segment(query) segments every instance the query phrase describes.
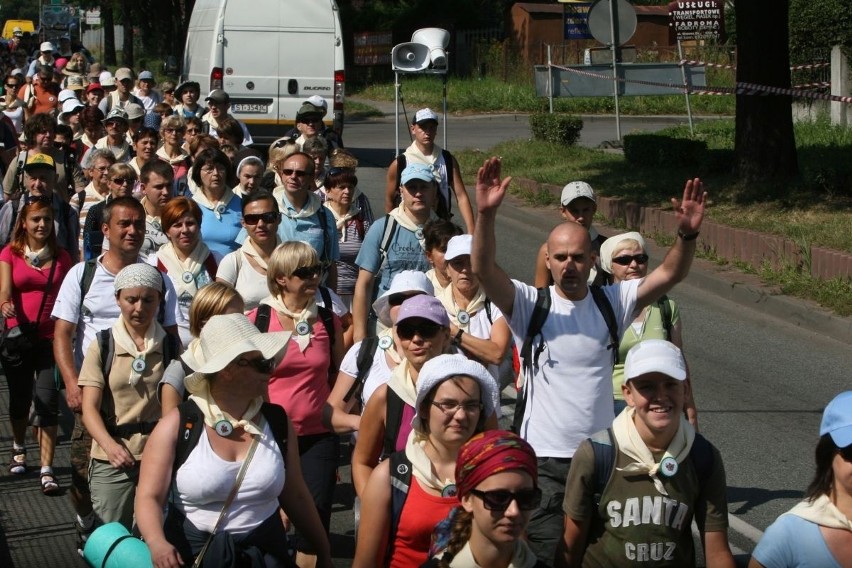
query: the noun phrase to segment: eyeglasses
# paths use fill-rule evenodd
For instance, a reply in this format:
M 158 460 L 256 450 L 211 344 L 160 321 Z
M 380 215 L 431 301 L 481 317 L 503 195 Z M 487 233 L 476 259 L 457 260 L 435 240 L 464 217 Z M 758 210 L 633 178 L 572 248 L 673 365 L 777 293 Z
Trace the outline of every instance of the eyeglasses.
M 286 168 L 281 170 L 281 174 L 288 177 L 295 175 L 297 177 L 302 178 L 309 174 L 304 170 L 298 170 Z
M 134 182 L 135 180 L 128 178 L 114 178 L 110 180 L 117 185 L 128 185 Z
M 206 165 L 201 168 L 201 172 L 207 174 L 211 174 L 215 171 L 222 172 L 226 171 L 226 167 L 221 164 L 215 164 L 213 165 Z
M 430 339 L 436 336 L 444 328 L 440 325 L 436 323 L 424 321 L 412 322 L 406 320 L 397 325 L 397 335 L 402 339 L 407 340 L 411 340 L 415 335 L 419 335 L 422 339 Z
M 104 166 L 100 167 L 94 167 L 93 169 L 101 173 L 104 173 L 108 171 L 109 170 L 109 166 Z
M 441 410 L 445 414 L 449 416 L 455 415 L 459 409 L 463 410 L 465 414 L 473 414 L 482 410 L 483 406 L 482 403 L 470 401 L 462 402 L 451 400 L 446 400 L 444 401 L 433 401 L 431 404 Z
M 322 266 L 319 264 L 311 266 L 305 267 L 301 267 L 296 269 L 292 272 L 292 276 L 305 280 L 310 279 L 318 275 L 322 272 Z
M 243 367 L 251 366 L 257 371 L 261 373 L 270 373 L 274 368 L 275 361 L 271 358 L 267 359 L 268 358 L 260 358 L 250 359 L 242 358 L 238 360 L 237 365 Z
M 261 219 L 266 224 L 272 224 L 278 222 L 280 219 L 280 213 L 270 211 L 268 212 L 253 214 L 244 214 L 243 217 L 244 222 L 248 225 L 256 226 Z
M 517 491 L 516 493 L 505 490 L 483 491 L 472 489 L 471 493 L 482 500 L 484 508 L 490 511 L 504 512 L 514 500 L 517 503 L 519 510 L 526 511 L 534 510 L 539 507 L 542 499 L 542 492 L 539 488 Z
M 646 264 L 650 257 L 646 254 L 637 254 L 635 255 L 624 255 L 612 258 L 612 262 L 619 265 L 626 266 L 630 265 L 634 261 L 638 264 Z

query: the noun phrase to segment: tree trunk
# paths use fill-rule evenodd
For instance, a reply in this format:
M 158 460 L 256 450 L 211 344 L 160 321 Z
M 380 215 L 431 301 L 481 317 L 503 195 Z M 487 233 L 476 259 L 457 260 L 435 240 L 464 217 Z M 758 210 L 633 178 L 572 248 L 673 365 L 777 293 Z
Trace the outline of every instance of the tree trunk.
M 104 64 L 113 67 L 116 63 L 115 38 L 115 23 L 113 10 L 113 6 L 111 2 L 104 2 L 101 6 L 101 10 L 104 32 L 104 38 L 103 53 L 101 57 Z
M 785 96 L 753 94 L 736 96 L 736 134 L 735 145 L 737 172 L 741 182 L 746 183 L 789 180 L 797 175 L 798 169 L 792 118 L 791 97 Z M 737 81 L 775 87 L 790 87 L 788 24 L 789 0 L 738 0 L 735 4 L 737 27 Z
M 134 45 L 133 30 L 132 4 L 130 0 L 122 0 L 122 21 L 124 29 L 122 53 L 122 61 L 123 65 L 128 67 L 133 68 L 134 64 Z

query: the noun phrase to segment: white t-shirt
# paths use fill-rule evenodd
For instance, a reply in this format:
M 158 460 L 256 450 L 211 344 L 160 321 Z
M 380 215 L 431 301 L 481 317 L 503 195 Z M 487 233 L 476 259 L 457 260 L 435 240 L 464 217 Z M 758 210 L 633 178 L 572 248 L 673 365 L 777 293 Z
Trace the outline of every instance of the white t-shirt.
M 545 346 L 538 359 L 538 369 L 531 380 L 526 380 L 527 402 L 520 433 L 534 448 L 538 457 L 570 458 L 581 442 L 596 432 L 609 427 L 614 418 L 612 399 L 612 352 L 608 349 L 610 337 L 606 323 L 591 294 L 576 302 L 568 300 L 557 294 L 554 286 L 550 286 L 551 308 L 541 332 Z M 515 294 L 512 317 L 509 323 L 518 346 L 523 344 L 537 296 L 536 288 L 514 280 Z M 621 335 L 632 320 L 640 280 L 631 280 L 603 288 L 612 305 Z M 534 353 L 538 344 L 537 340 L 532 347 Z
M 377 388 L 383 384 L 387 383 L 391 376 L 392 370 L 389 365 L 387 358 L 383 349 L 377 346 L 370 370 L 361 392 L 361 396 L 362 408 L 366 405 L 369 399 Z M 358 341 L 347 352 L 340 366 L 340 371 L 353 378 L 357 378 L 358 372 L 357 361 L 362 342 Z M 395 348 L 392 344 L 391 349 Z
M 59 291 L 51 316 L 54 320 L 60 319 L 77 325 L 75 344 L 75 366 L 80 369 L 83 357 L 98 331 L 112 327 L 121 313 L 116 301 L 114 287 L 115 276 L 102 265 L 102 255 L 98 259 L 92 282 L 83 302 L 83 314 L 80 313 L 80 283 L 86 262 L 81 262 L 73 266 L 65 278 Z M 170 279 L 165 278 L 166 292 L 165 298 L 166 302 L 163 327 L 175 326 L 177 308 L 174 288 Z M 138 262 L 145 262 L 141 257 Z

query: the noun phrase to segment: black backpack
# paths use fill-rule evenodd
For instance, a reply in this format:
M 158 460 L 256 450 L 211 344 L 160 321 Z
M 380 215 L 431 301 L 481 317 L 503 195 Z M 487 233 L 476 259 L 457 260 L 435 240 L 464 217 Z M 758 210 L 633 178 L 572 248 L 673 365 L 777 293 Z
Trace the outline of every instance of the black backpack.
M 177 441 L 172 469 L 172 480 L 176 475 L 177 471 L 181 467 L 197 444 L 204 424 L 202 413 L 195 402 L 189 399 L 179 405 L 180 421 L 181 428 L 178 432 Z M 286 464 L 288 436 L 288 428 L 286 411 L 280 405 L 264 402 L 261 408 L 261 412 L 269 425 L 276 443 Z
M 109 379 L 115 355 L 115 342 L 112 329 L 108 328 L 97 332 L 96 337 L 100 350 L 100 366 L 104 381 L 101 406 L 101 415 L 108 432 L 113 436 L 126 439 L 137 433 L 145 435 L 151 433 L 158 422 L 143 422 L 121 425 L 116 425 L 114 401 L 109 384 Z M 176 336 L 166 333 L 163 344 L 163 370 L 178 356 L 180 348 Z
M 453 181 L 454 179 L 454 160 L 452 155 L 447 149 L 442 149 L 441 152 L 446 167 L 448 191 L 446 200 L 440 190 L 438 192 L 438 200 L 436 213 L 440 218 L 448 220 L 452 218 L 452 198 L 454 191 Z M 404 153 L 397 156 L 396 161 L 397 171 L 396 176 L 396 182 L 397 188 L 395 202 L 398 205 L 401 200 L 401 196 L 399 192 L 399 187 L 401 184 L 401 175 L 407 164 L 407 160 Z

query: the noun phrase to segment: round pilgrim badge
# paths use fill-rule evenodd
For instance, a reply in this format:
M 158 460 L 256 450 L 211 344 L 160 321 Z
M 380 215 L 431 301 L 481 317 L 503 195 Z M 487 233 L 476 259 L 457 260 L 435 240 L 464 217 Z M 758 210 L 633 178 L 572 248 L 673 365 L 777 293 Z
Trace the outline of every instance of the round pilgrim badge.
M 418 240 L 422 240 L 424 238 L 424 234 L 422 229 L 417 229 L 415 233 L 415 235 Z
M 217 219 L 221 219 L 222 214 L 225 212 L 226 208 L 224 204 L 219 203 L 215 208 L 215 214 L 217 218 Z
M 230 436 L 233 432 L 233 427 L 231 423 L 226 419 L 222 419 L 215 423 L 214 428 L 218 435 L 222 437 L 226 437 Z
M 191 283 L 194 279 L 193 273 L 189 271 L 187 271 L 182 274 L 181 278 L 184 283 Z
M 378 344 L 381 349 L 386 350 L 390 348 L 393 344 L 393 339 L 389 336 L 385 335 L 380 338 Z
M 152 221 L 151 224 L 152 228 L 156 231 L 162 231 L 162 227 L 159 221 Z
M 311 329 L 309 323 L 304 321 L 300 321 L 296 326 L 296 332 L 301 336 L 309 334 Z
M 146 367 L 146 363 L 144 357 L 141 356 L 134 359 L 131 365 L 133 371 L 137 373 L 141 373 L 145 371 Z
M 42 260 L 37 256 L 33 256 L 30 261 L 32 266 L 37 268 L 42 264 Z
M 460 310 L 457 315 L 457 319 L 460 324 L 465 325 L 469 323 L 470 321 L 470 315 L 467 311 L 463 310 Z
M 660 467 L 659 469 L 660 473 L 666 477 L 673 477 L 677 472 L 679 467 L 676 459 L 672 457 L 665 457 L 660 463 Z
M 457 494 L 457 486 L 454 484 L 449 484 L 444 487 L 441 491 L 441 496 L 445 498 L 451 497 L 455 497 Z

